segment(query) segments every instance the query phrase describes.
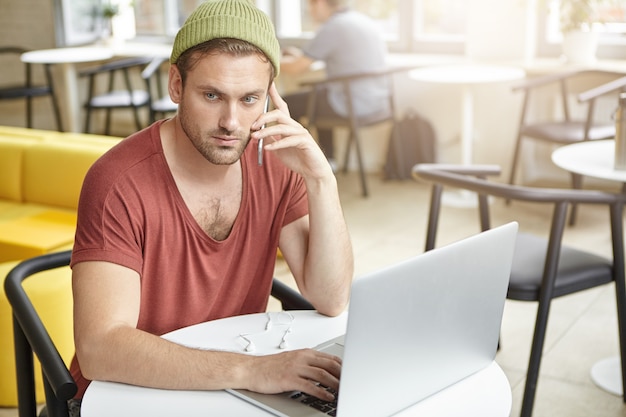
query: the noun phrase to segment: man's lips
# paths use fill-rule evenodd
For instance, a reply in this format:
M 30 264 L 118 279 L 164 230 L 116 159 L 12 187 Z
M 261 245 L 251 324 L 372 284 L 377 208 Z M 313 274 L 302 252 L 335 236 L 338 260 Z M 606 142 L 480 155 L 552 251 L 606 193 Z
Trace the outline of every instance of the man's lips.
M 236 144 L 240 141 L 238 137 L 220 136 L 213 136 L 214 140 L 219 144 L 225 146 L 231 146 Z

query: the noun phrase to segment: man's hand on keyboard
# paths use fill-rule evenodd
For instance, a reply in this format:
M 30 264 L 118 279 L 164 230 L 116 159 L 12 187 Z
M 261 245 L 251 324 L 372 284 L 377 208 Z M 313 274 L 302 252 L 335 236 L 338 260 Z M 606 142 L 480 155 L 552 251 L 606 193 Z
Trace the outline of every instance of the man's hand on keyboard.
M 334 395 L 322 386 L 338 391 L 342 361 L 339 357 L 310 349 L 303 349 L 272 355 L 250 357 L 251 361 L 250 367 L 246 370 L 247 374 L 245 379 L 246 383 L 242 388 L 257 392 L 270 394 L 291 391 L 301 391 L 327 401 L 334 401 Z

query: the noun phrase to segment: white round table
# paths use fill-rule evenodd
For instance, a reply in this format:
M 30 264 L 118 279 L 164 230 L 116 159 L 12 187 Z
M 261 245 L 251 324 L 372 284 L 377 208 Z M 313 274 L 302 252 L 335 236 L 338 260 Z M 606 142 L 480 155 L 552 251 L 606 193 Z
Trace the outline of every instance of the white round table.
M 23 62 L 39 64 L 53 64 L 62 66 L 63 88 L 59 101 L 64 108 L 62 114 L 64 125 L 69 132 L 81 132 L 82 128 L 80 119 L 81 107 L 76 64 L 103 61 L 108 60 L 116 56 L 126 57 L 135 56 L 169 57 L 172 47 L 168 44 L 125 42 L 114 46 L 100 45 L 33 50 L 22 54 L 21 58 Z
M 607 140 L 587 141 L 559 147 L 552 153 L 551 158 L 555 165 L 570 172 L 582 175 L 619 182 L 626 184 L 626 170 L 614 170 L 615 140 Z M 619 355 L 599 361 L 592 366 L 591 373 L 591 378 L 595 384 L 606 391 L 622 397 L 623 391 L 620 369 L 621 365 Z
M 79 99 L 78 79 L 77 75 L 76 64 L 81 63 L 94 62 L 107 60 L 113 57 L 113 51 L 109 48 L 97 46 L 91 47 L 77 47 L 59 48 L 29 51 L 21 55 L 22 62 L 38 64 L 54 64 L 62 66 L 63 88 L 63 92 L 58 99 L 63 107 L 62 115 L 65 128 L 71 132 L 80 132 L 81 130 L 79 117 L 81 105 Z
M 457 85 L 462 88 L 461 137 L 461 164 L 468 165 L 473 162 L 474 111 L 473 86 L 478 85 L 514 81 L 525 77 L 525 72 L 522 68 L 496 65 L 466 64 L 457 64 L 459 65 L 431 66 L 417 69 L 410 71 L 409 76 L 413 79 L 420 82 L 440 84 Z M 446 205 L 457 207 L 474 207 L 478 204 L 475 194 L 465 190 L 458 192 L 445 192 L 442 202 Z
M 474 108 L 472 89 L 473 85 L 507 82 L 517 80 L 525 77 L 525 72 L 522 68 L 494 65 L 464 64 L 457 65 L 435 66 L 421 68 L 413 70 L 409 73 L 411 78 L 421 82 L 458 85 L 462 87 L 462 98 L 461 139 L 462 148 L 461 152 L 463 164 L 472 164 L 472 147 L 474 127 L 473 107 Z
M 558 148 L 552 153 L 551 158 L 554 164 L 567 171 L 582 175 L 624 183 L 626 183 L 626 170 L 614 170 L 615 141 L 611 139 L 607 140 L 587 141 L 564 146 Z
M 89 386 L 83 399 L 81 413 L 82 417 L 127 416 L 148 415 L 154 417 L 180 415 L 209 415 L 217 411 L 221 417 L 268 417 L 269 413 L 224 391 L 190 391 L 162 390 L 109 382 L 94 381 Z M 462 416 L 499 417 L 508 416 L 511 408 L 511 395 L 510 384 L 500 367 L 494 361 L 490 366 L 442 391 L 401 412 L 397 416 Z M 227 350 L 245 353 L 246 343 L 239 334 L 259 335 L 254 337 L 255 354 L 267 354 L 281 351 L 278 347 L 285 330 L 275 324 L 270 332 L 263 332 L 267 319 L 266 314 L 253 314 L 208 322 L 178 330 L 163 336 L 168 340 L 191 347 Z M 333 319 L 311 311 L 293 311 L 294 320 L 289 324 L 292 330 L 289 335 L 289 349 L 312 347 L 344 333 L 347 321 L 347 312 Z

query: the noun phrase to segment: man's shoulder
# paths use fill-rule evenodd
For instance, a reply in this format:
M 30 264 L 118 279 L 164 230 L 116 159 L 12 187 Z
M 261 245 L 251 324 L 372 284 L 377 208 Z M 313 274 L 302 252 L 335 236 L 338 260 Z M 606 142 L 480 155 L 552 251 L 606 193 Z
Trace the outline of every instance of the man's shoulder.
M 162 152 L 159 143 L 159 130 L 158 125 L 152 125 L 145 129 L 125 138 L 105 153 L 94 163 L 89 172 L 87 179 L 92 179 L 96 178 L 100 181 L 111 181 L 122 176 L 130 170 L 136 170 L 141 168 L 147 162 Z

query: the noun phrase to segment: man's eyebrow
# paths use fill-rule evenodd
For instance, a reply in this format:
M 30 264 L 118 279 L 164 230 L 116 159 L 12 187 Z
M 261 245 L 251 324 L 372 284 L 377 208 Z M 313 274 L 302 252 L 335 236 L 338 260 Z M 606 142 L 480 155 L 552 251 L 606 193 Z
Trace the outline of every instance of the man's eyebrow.
M 208 85 L 199 85 L 197 89 L 204 91 L 208 91 L 216 94 L 220 96 L 227 96 L 231 95 L 212 85 L 206 84 Z M 240 97 L 261 96 L 265 94 L 266 90 L 262 88 L 258 88 L 260 89 L 255 89 L 248 92 L 243 93 Z

